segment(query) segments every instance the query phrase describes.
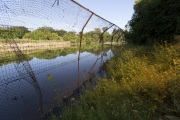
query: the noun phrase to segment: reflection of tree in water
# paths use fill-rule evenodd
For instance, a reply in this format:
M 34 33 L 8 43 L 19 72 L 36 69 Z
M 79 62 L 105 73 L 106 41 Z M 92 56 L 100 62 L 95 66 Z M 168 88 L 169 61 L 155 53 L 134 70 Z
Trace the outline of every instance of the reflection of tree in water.
M 23 61 L 28 60 L 28 61 L 32 59 L 34 57 L 41 59 L 51 59 L 55 58 L 59 56 L 65 56 L 69 54 L 72 54 L 77 52 L 77 48 L 75 47 L 72 47 L 68 48 L 61 49 L 51 50 L 43 50 L 35 51 L 31 53 L 23 54 L 25 55 L 24 59 L 22 58 L 18 61 Z M 96 55 L 99 55 L 102 50 L 101 51 L 101 46 L 99 45 L 94 45 L 90 46 L 83 46 L 81 52 L 90 52 Z M 8 57 L 7 55 L 3 56 L 0 56 L 0 66 L 6 64 L 13 62 L 15 62 L 17 58 L 16 59 L 15 54 L 11 53 L 12 54 L 8 53 Z M 104 50 L 106 51 L 109 50 L 110 47 L 108 46 L 104 46 Z
M 43 106 L 42 93 L 38 83 L 35 75 L 29 63 L 27 57 L 26 59 L 26 55 L 22 53 L 22 52 L 19 48 L 14 40 L 6 40 L 6 42 L 10 44 L 10 46 L 13 50 L 16 56 L 17 64 L 14 64 L 17 71 L 20 77 L 32 85 L 36 89 L 39 99 L 39 110 L 42 117 L 44 114 L 43 110 Z M 21 62 L 22 61 L 24 62 Z
M 51 59 L 55 58 L 59 56 L 65 56 L 71 53 L 74 53 L 78 50 L 75 48 L 66 48 L 64 49 L 50 50 L 46 50 L 37 52 L 33 54 L 33 57 L 45 59 Z

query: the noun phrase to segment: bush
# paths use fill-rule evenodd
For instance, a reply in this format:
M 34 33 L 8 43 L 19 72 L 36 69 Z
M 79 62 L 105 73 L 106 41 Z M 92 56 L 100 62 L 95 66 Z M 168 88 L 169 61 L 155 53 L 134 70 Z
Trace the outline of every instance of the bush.
M 133 47 L 126 49 L 122 49 L 120 53 L 116 53 L 115 57 L 109 61 L 107 66 L 108 72 L 108 80 L 101 80 L 94 89 L 88 90 L 86 91 L 85 95 L 81 96 L 80 101 L 78 101 L 67 109 L 62 116 L 63 120 L 119 120 L 117 119 L 126 120 L 156 120 L 160 118 L 164 120 L 165 118 L 169 120 L 172 118 L 178 118 L 179 110 L 180 96 L 180 45 L 169 46 L 165 46 L 156 46 L 150 50 L 149 48 L 145 47 Z M 173 106 L 176 105 L 176 107 Z

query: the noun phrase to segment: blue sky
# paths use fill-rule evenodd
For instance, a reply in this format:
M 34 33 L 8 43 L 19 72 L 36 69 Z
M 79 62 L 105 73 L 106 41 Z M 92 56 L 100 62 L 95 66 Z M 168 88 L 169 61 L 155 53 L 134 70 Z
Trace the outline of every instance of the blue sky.
M 131 19 L 133 12 L 134 12 L 133 7 L 135 0 L 76 0 L 76 1 L 92 11 L 104 18 L 117 25 L 122 28 L 125 28 L 125 26 L 130 19 Z
M 73 3 L 69 0 L 60 0 L 58 5 L 55 4 L 52 8 L 54 1 L 55 0 L 5 0 L 0 0 L 0 16 L 2 16 L 0 19 L 0 25 L 20 26 L 24 26 L 30 29 L 36 29 L 39 27 L 45 26 L 52 27 L 55 29 L 62 29 L 70 31 L 81 31 L 82 28 L 89 17 L 90 15 L 91 14 L 84 10 L 82 13 L 81 9 L 77 9 L 80 8 L 80 7 Z M 124 27 L 131 18 L 134 11 L 133 10 L 134 0 L 111 0 L 113 1 L 107 0 L 75 0 L 95 13 L 106 19 L 111 22 L 124 29 L 126 27 Z M 88 23 L 86 30 L 86 31 L 94 29 L 95 27 L 99 27 L 100 28 L 105 26 L 106 24 L 101 25 L 102 20 L 98 22 L 97 20 L 92 18 L 90 23 Z

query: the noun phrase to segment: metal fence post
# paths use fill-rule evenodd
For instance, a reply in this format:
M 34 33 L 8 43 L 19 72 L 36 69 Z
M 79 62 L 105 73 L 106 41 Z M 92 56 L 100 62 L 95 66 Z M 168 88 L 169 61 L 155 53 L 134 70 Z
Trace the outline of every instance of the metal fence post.
M 101 33 L 99 37 L 100 41 L 101 44 L 102 42 L 102 52 L 104 49 L 104 36 L 103 36 L 105 32 L 115 25 L 116 24 L 113 24 L 105 30 L 104 29 L 103 33 Z
M 94 13 L 92 13 L 88 19 L 83 27 L 81 32 L 80 33 L 80 43 L 79 48 L 78 61 L 78 88 L 80 84 L 80 55 L 82 42 L 84 29 L 92 17 Z
M 112 44 L 114 37 L 119 31 L 118 29 L 112 36 L 111 39 L 111 50 L 112 48 Z

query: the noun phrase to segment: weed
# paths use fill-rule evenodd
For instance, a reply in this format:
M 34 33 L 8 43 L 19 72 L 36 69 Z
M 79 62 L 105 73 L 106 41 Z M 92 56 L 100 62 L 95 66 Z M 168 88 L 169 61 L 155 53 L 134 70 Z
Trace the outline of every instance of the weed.
M 79 101 L 75 101 L 76 103 L 69 107 L 64 113 L 62 117 L 63 120 L 120 120 L 155 120 L 159 119 L 164 120 L 179 120 L 180 115 L 179 111 L 180 95 L 180 61 L 180 45 L 167 45 L 163 46 L 157 45 L 153 48 L 139 47 L 124 48 L 120 50 L 120 53 L 116 53 L 115 57 L 109 61 L 108 65 L 107 63 L 108 76 L 107 80 L 100 80 L 94 89 L 87 90 L 85 94 L 86 95 L 82 95 Z

